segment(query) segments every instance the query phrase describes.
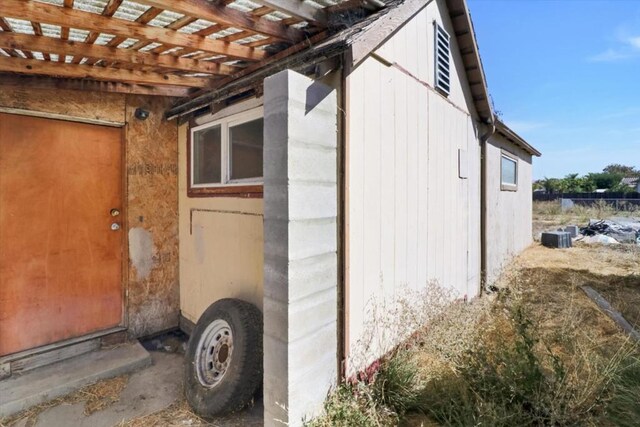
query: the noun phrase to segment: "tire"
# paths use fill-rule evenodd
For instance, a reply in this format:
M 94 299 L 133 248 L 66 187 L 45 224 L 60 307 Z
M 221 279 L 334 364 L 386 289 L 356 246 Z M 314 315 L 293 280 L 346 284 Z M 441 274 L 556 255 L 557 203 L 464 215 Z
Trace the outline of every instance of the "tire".
M 196 413 L 202 417 L 208 418 L 218 415 L 239 411 L 249 404 L 262 384 L 263 374 L 263 323 L 261 311 L 251 304 L 240 300 L 232 299 L 223 299 L 212 304 L 199 319 L 190 337 L 185 357 L 185 372 L 184 379 L 186 399 Z

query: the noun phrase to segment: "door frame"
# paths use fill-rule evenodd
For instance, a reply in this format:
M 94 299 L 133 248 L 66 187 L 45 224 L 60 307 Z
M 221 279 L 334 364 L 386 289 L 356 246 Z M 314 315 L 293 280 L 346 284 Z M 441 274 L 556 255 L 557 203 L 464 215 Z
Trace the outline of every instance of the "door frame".
M 120 216 L 121 232 L 121 278 L 120 282 L 121 294 L 121 318 L 118 326 L 52 343 L 24 350 L 0 357 L 0 364 L 38 354 L 51 351 L 71 345 L 128 330 L 129 322 L 129 315 L 128 311 L 129 305 L 128 297 L 129 291 L 129 269 L 128 232 L 129 228 L 128 209 L 128 197 L 127 154 L 128 150 L 127 139 L 127 129 L 126 122 L 109 122 L 96 119 L 84 118 L 54 113 L 0 107 L 0 113 L 11 115 L 18 115 L 67 122 L 78 122 L 95 126 L 120 128 L 120 136 L 119 141 L 121 149 L 120 174 L 121 198 Z

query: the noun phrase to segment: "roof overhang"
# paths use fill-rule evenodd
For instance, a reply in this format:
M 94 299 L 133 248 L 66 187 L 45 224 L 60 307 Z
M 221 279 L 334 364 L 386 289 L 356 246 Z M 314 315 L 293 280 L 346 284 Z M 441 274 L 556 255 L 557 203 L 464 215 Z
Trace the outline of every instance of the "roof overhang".
M 278 54 L 263 63 L 260 68 L 253 69 L 249 67 L 236 75 L 228 78 L 212 90 L 205 91 L 175 105 L 167 114 L 168 118 L 179 117 L 203 108 L 210 104 L 223 101 L 242 91 L 260 85 L 263 79 L 269 75 L 287 68 L 295 70 L 310 69 L 316 64 L 331 59 L 350 49 L 348 68 L 354 68 L 381 46 L 417 14 L 435 0 L 386 0 L 384 7 L 358 20 L 344 18 L 344 22 L 353 21 L 348 27 L 338 32 L 327 31 L 324 38 L 317 36 Z M 469 83 L 475 109 L 481 121 L 485 123 L 493 123 L 493 114 L 484 73 L 469 12 L 465 0 L 447 0 L 447 4 Z M 343 4 L 350 5 L 364 0 L 350 0 Z
M 521 148 L 528 153 L 534 156 L 539 157 L 541 156 L 541 152 L 540 152 L 527 142 L 519 135 L 507 126 L 505 123 L 500 120 L 496 120 L 496 132 L 502 136 L 515 145 Z
M 450 18 L 452 22 L 455 33 L 455 37 L 461 54 L 468 82 L 477 114 L 484 123 L 488 124 L 493 122 L 494 118 L 494 114 L 489 95 L 488 88 L 476 38 L 475 32 L 466 0 L 446 0 Z

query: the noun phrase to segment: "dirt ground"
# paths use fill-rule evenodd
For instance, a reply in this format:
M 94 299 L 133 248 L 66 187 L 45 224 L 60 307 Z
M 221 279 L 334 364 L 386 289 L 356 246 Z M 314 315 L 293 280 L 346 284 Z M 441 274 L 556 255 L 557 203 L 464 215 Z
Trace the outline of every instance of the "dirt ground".
M 594 303 L 589 300 L 579 286 L 589 286 L 600 292 L 633 326 L 640 327 L 640 247 L 633 245 L 618 245 L 602 246 L 577 243 L 575 247 L 568 249 L 548 249 L 537 243 L 522 254 L 516 261 L 516 268 L 526 277 L 527 289 L 531 302 L 540 306 L 540 310 L 560 317 L 568 311 L 580 308 L 584 312 L 585 322 L 592 323 L 597 319 L 600 331 L 606 334 L 610 333 L 608 323 L 615 329 L 613 323 L 599 313 Z
M 630 244 L 608 245 L 588 245 L 577 242 L 572 249 L 554 250 L 548 249 L 536 244 L 522 254 L 514 266 L 539 281 L 538 289 L 541 302 L 554 294 L 558 286 L 572 291 L 567 294 L 562 293 L 563 305 L 569 302 L 563 299 L 569 296 L 583 300 L 579 286 L 590 286 L 599 292 L 634 326 L 640 327 L 640 246 Z M 574 225 L 585 226 L 590 219 L 602 219 L 614 216 L 629 217 L 640 217 L 640 212 L 614 211 L 606 207 L 579 208 L 566 212 L 561 212 L 555 204 L 543 203 L 534 203 L 533 214 L 533 239 L 539 241 L 540 232 L 556 229 L 561 226 Z

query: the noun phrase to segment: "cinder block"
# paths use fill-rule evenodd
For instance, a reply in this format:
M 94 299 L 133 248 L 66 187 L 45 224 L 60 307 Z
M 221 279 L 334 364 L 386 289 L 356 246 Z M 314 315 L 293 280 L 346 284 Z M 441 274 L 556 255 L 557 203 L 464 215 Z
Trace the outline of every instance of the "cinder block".
M 546 232 L 542 233 L 541 239 L 542 245 L 547 247 L 554 248 L 568 248 L 572 247 L 571 233 L 565 232 L 555 231 L 557 232 Z
M 565 228 L 563 231 L 570 233 L 571 237 L 574 238 L 578 236 L 579 232 L 579 227 L 575 225 L 571 225 L 566 227 Z

